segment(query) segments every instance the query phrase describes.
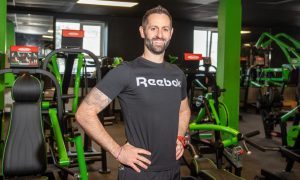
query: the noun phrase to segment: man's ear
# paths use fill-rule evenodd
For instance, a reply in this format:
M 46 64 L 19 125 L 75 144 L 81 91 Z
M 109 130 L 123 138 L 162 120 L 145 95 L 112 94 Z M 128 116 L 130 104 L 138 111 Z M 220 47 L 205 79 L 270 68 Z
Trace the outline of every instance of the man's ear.
M 173 34 L 173 30 L 174 30 L 172 26 L 171 33 L 171 38 Z
M 139 28 L 140 36 L 144 39 L 145 38 L 144 29 L 141 25 Z

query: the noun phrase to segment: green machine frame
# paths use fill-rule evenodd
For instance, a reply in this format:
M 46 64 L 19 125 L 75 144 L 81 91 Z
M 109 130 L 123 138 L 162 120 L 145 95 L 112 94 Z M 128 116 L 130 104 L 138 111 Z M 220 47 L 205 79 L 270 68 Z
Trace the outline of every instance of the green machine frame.
M 280 33 L 275 35 L 265 32 L 260 37 L 257 42 L 255 46 L 258 48 L 267 48 L 273 41 L 281 49 L 285 56 L 289 64 L 284 64 L 279 68 L 269 68 L 257 66 L 253 66 L 248 69 L 246 79 L 246 92 L 244 98 L 244 108 L 246 111 L 248 104 L 247 105 L 248 94 L 248 90 L 249 86 L 260 88 L 264 87 L 273 86 L 282 87 L 282 94 L 284 88 L 290 77 L 292 71 L 300 66 L 300 53 L 296 51 L 300 48 L 300 42 L 296 40 L 290 36 L 284 33 Z M 256 78 L 252 79 L 251 77 L 252 73 L 251 71 L 255 69 Z M 288 44 L 284 41 L 290 42 Z M 281 40 L 283 39 L 286 41 Z
M 273 42 L 275 42 L 280 48 L 284 54 L 289 64 L 295 68 L 300 66 L 300 53 L 297 52 L 297 49 L 300 49 L 300 42 L 299 42 L 293 38 L 288 35 L 284 33 L 280 33 L 275 35 L 275 36 L 267 32 L 264 32 L 260 37 L 255 46 L 258 48 L 265 48 L 271 44 Z M 279 40 L 283 38 L 291 43 L 294 46 L 289 45 L 281 40 Z M 267 38 L 269 38 L 268 40 L 264 40 Z
M 74 113 L 77 111 L 79 98 L 80 80 L 81 73 L 83 69 L 84 59 L 84 55 L 80 53 L 77 56 L 78 61 L 76 74 L 75 77 L 74 92 L 74 96 L 72 104 L 72 113 Z M 62 85 L 63 83 L 61 75 L 59 71 L 57 60 L 57 54 L 54 54 L 51 58 L 51 60 L 52 64 L 48 63 L 47 67 L 55 76 L 59 83 L 61 91 L 62 91 Z
M 47 70 L 47 67 L 51 71 L 58 80 L 59 88 L 63 93 L 64 83 L 61 75 L 59 72 L 57 61 L 57 55 L 61 53 L 70 55 L 74 58 L 77 57 L 78 61 L 77 71 L 75 76 L 74 95 L 64 94 L 61 96 L 65 96 L 68 98 L 73 98 L 72 109 L 72 113 L 64 112 L 64 116 L 72 118 L 75 114 L 78 106 L 79 100 L 79 92 L 81 80 L 81 74 L 82 70 L 86 67 L 84 56 L 85 53 L 94 60 L 94 64 L 96 68 L 96 80 L 102 79 L 101 78 L 100 64 L 97 57 L 90 51 L 83 49 L 65 49 L 57 49 L 48 54 L 45 58 L 42 66 L 43 70 Z M 84 133 L 84 153 L 88 157 L 90 157 L 85 160 L 92 162 L 93 161 L 101 161 L 101 169 L 98 171 L 101 173 L 108 173 L 111 171 L 107 167 L 106 151 L 101 146 L 101 152 L 95 152 L 92 147 L 91 142 L 88 136 Z M 73 129 L 67 121 L 66 119 L 64 122 L 60 122 L 60 127 L 62 127 L 62 136 L 64 136 L 74 132 L 70 132 L 70 129 Z M 88 92 L 87 85 L 87 81 L 85 81 L 85 92 Z M 63 151 L 61 154 L 62 157 L 66 157 Z M 99 115 L 103 120 L 103 114 L 101 113 Z M 99 155 L 101 158 L 92 158 Z M 66 158 L 63 159 L 67 160 Z M 64 160 L 61 161 L 64 162 Z M 51 119 L 54 120 L 56 119 Z

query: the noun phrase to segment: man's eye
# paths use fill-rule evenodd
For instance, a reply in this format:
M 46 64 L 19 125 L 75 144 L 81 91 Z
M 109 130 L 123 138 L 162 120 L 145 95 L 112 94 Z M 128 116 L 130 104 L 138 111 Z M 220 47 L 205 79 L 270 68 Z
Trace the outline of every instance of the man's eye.
M 156 29 L 157 28 L 153 27 L 149 29 L 152 31 L 155 31 Z

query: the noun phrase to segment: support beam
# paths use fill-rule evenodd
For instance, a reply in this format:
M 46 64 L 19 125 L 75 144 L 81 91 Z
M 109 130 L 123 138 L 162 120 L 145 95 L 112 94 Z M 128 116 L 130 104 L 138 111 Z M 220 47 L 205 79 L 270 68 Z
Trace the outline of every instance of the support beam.
M 6 49 L 9 49 L 11 45 L 12 46 L 16 44 L 15 39 L 15 26 L 13 22 L 9 21 L 7 21 L 7 25 L 6 42 Z M 14 75 L 11 73 L 6 73 L 5 76 L 5 87 L 12 87 L 13 83 L 15 79 Z M 9 67 L 9 62 L 7 61 L 6 60 L 5 65 L 6 68 Z
M 239 113 L 239 106 L 240 84 L 240 54 L 241 34 L 240 36 L 241 25 L 242 7 L 241 0 L 219 0 L 218 19 L 218 48 L 217 81 L 218 85 L 222 88 L 226 89 L 221 98 L 223 102 L 227 105 L 229 112 L 229 126 L 235 129 L 238 129 Z
M 5 66 L 5 62 L 6 44 L 6 34 L 7 10 L 7 0 L 0 0 L 0 69 L 3 69 Z M 1 75 L 0 78 L 0 110 L 4 109 L 4 75 Z
M 6 44 L 6 26 L 7 18 L 6 20 L 7 12 L 7 0 L 0 0 L 0 69 L 3 69 L 5 66 L 5 62 Z M 4 108 L 4 75 L 0 75 L 0 114 L 1 112 L 0 121 L 0 140 L 3 141 L 4 139 L 4 120 L 3 116 Z M 0 143 L 0 152 L 1 156 L 3 154 L 3 150 L 4 144 L 2 143 Z

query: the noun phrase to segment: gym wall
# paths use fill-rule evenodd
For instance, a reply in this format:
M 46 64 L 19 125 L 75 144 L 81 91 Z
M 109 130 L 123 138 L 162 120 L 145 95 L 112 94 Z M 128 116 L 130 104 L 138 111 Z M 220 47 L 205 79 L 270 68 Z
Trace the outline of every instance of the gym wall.
M 108 56 L 122 56 L 126 61 L 130 61 L 141 55 L 143 51 L 143 40 L 140 36 L 138 28 L 141 24 L 141 18 L 129 18 L 113 17 L 108 19 Z M 194 27 L 193 23 L 189 22 L 179 21 L 173 21 L 174 31 L 173 36 L 165 55 L 171 54 L 179 57 L 179 59 L 183 57 L 184 52 L 193 52 L 193 33 Z

